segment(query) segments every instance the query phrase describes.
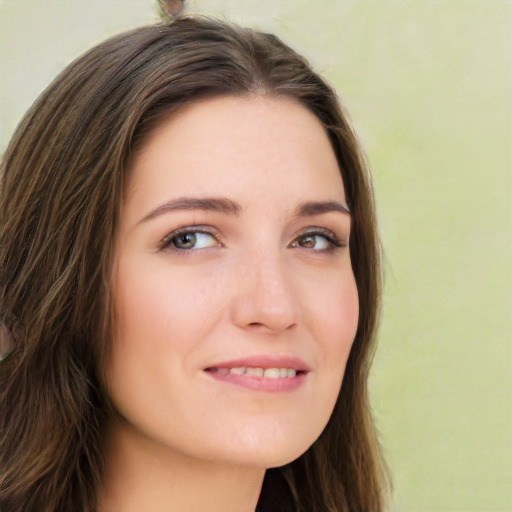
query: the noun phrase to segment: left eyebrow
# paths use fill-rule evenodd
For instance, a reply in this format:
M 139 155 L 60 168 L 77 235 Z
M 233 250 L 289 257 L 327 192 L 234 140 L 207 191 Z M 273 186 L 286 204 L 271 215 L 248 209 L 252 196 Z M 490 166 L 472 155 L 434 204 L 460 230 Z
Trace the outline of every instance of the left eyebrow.
M 296 217 L 311 216 L 318 215 L 330 212 L 339 212 L 350 215 L 350 211 L 348 207 L 336 201 L 322 201 L 318 202 L 312 201 L 314 202 L 307 202 L 300 205 L 296 208 L 295 215 Z

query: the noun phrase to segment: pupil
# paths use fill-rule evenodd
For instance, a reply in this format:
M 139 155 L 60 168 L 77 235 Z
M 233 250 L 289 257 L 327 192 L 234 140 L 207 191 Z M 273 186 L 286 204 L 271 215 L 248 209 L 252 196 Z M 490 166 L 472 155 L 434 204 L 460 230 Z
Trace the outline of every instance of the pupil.
M 194 246 L 196 242 L 196 235 L 193 233 L 184 233 L 186 234 L 179 235 L 176 239 L 174 245 L 179 248 L 190 248 Z

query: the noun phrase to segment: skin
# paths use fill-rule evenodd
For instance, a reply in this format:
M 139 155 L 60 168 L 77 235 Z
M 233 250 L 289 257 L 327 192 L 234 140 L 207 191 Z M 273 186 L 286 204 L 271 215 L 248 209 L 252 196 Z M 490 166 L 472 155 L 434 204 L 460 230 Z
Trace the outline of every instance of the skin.
M 161 123 L 135 155 L 130 169 L 129 182 L 121 212 L 113 281 L 117 330 L 106 366 L 106 388 L 119 415 L 111 419 L 106 438 L 106 471 L 100 495 L 100 511 L 155 510 L 254 510 L 266 468 L 287 464 L 305 452 L 322 432 L 332 412 L 342 381 L 344 368 L 357 329 L 358 297 L 348 249 L 351 222 L 339 168 L 325 131 L 314 115 L 293 100 L 261 96 L 214 98 L 195 103 Z M 300 358 L 308 370 L 293 389 L 273 390 L 254 388 L 215 378 L 207 369 L 226 361 L 256 356 Z M 170 208 L 169 201 L 220 197 L 227 211 L 204 209 L 201 204 Z M 330 203 L 325 211 L 297 211 L 305 202 Z

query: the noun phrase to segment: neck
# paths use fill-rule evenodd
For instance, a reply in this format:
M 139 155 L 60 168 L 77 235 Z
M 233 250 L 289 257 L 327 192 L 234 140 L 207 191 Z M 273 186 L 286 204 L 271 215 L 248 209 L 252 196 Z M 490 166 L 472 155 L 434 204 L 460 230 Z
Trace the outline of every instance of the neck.
M 98 512 L 129 512 L 137 510 L 150 510 L 154 512 L 162 512 L 170 510 L 188 510 L 196 512 L 230 510 L 244 512 L 251 512 L 255 510 L 264 475 L 264 469 L 199 460 L 162 446 L 136 432 L 133 428 L 119 420 L 113 420 L 108 427 L 105 440 L 105 465 L 102 484 L 98 496 Z

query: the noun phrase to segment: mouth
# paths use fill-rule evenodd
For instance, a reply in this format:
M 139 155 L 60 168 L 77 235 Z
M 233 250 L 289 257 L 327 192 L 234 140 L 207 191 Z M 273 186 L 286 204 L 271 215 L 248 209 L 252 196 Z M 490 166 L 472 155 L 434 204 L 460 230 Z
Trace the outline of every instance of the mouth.
M 247 360 L 232 361 L 205 368 L 204 372 L 214 379 L 226 383 L 244 387 L 254 390 L 267 391 L 289 391 L 298 388 L 304 381 L 310 370 L 301 360 L 294 358 L 251 358 Z
M 221 376 L 226 376 L 230 375 L 237 376 L 244 376 L 265 379 L 289 379 L 305 373 L 305 370 L 296 370 L 295 368 L 279 367 L 272 367 L 268 368 L 258 367 L 249 367 L 241 366 L 239 367 L 214 367 L 205 369 L 205 371 L 215 373 Z

